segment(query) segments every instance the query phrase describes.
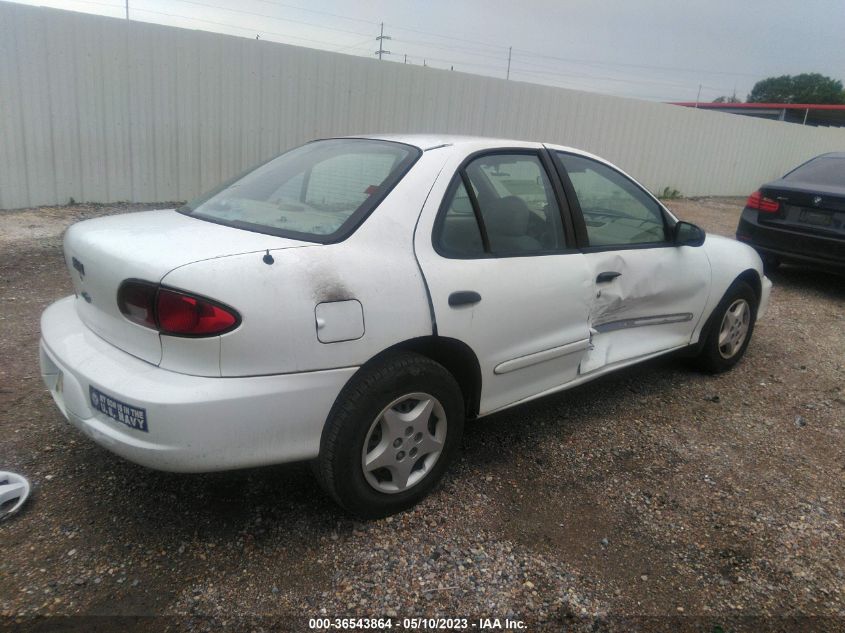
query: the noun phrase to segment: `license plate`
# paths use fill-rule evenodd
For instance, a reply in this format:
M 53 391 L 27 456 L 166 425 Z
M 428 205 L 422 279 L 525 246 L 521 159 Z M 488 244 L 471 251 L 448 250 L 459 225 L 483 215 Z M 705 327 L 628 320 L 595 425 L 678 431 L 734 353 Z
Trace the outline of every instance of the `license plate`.
M 804 210 L 800 216 L 800 220 L 805 223 L 820 226 L 831 226 L 832 215 L 827 213 L 814 211 Z
M 93 387 L 89 386 L 90 401 L 94 408 L 112 419 L 121 423 L 133 429 L 148 433 L 146 409 L 142 408 L 125 403 L 113 397 L 103 393 Z

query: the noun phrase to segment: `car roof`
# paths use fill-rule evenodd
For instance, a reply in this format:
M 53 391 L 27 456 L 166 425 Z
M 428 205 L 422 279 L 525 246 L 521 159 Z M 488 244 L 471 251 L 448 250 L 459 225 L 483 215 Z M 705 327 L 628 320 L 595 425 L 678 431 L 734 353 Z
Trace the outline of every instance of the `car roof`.
M 562 150 L 597 159 L 603 162 L 607 161 L 586 151 L 577 148 L 551 143 L 503 138 L 467 135 L 411 133 L 399 134 L 388 133 L 386 134 L 378 134 L 356 135 L 347 138 L 362 138 L 398 142 L 417 147 L 424 151 L 446 146 L 453 147 L 459 147 L 463 145 L 472 145 L 474 149 L 506 147 L 539 148 L 545 146 L 550 148 Z
M 468 144 L 476 145 L 481 144 L 493 147 L 511 144 L 526 145 L 535 145 L 539 147 L 541 143 L 528 141 L 468 135 L 411 133 L 403 134 L 388 133 L 386 134 L 378 134 L 356 135 L 351 138 L 364 138 L 404 143 L 420 148 L 424 151 L 445 146 L 456 146 Z
M 601 157 L 584 150 L 568 146 L 550 143 L 502 138 L 466 135 L 406 133 L 402 134 L 393 133 L 379 134 L 353 135 L 344 138 L 354 138 L 389 141 L 411 145 L 425 151 L 443 147 L 459 148 L 463 146 L 471 146 L 471 151 L 500 148 L 539 148 L 544 147 L 577 155 L 594 160 L 609 166 L 631 180 L 637 181 L 623 170 Z M 673 213 L 654 196 L 650 194 L 671 217 L 677 220 Z M 636 183 L 647 191 L 645 187 Z
M 816 158 L 826 157 L 829 158 L 845 158 L 845 152 L 828 152 L 830 153 L 825 153 L 818 156 Z

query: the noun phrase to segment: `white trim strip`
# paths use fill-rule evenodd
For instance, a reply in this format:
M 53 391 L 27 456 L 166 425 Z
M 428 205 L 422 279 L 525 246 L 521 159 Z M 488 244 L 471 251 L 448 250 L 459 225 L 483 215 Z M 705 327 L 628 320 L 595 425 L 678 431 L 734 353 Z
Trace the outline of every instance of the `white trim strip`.
M 598 377 L 622 368 L 632 365 L 679 350 L 687 348 L 689 344 L 685 344 L 668 349 L 621 361 L 600 367 L 592 372 L 580 375 L 576 378 L 566 383 L 502 406 L 489 410 L 480 411 L 478 417 L 481 418 L 549 395 L 570 389 L 593 380 Z
M 646 326 L 667 324 L 690 321 L 694 318 L 692 313 L 675 313 L 677 314 L 658 315 L 619 320 L 593 326 L 600 333 L 604 333 L 619 330 Z
M 582 339 L 557 347 L 530 354 L 503 362 L 498 365 L 494 368 L 494 374 L 500 375 L 570 354 L 585 350 L 590 346 L 590 339 Z

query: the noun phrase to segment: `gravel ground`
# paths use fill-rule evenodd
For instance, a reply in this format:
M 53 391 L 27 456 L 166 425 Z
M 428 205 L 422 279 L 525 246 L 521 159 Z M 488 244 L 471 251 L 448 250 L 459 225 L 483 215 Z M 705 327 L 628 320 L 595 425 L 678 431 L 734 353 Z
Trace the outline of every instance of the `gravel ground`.
M 789 266 L 776 273 L 769 315 L 759 323 L 745 360 L 731 372 L 716 377 L 690 372 L 680 360 L 661 359 L 466 426 L 461 458 L 436 492 L 410 513 L 366 524 L 349 520 L 322 493 L 303 464 L 210 475 L 175 475 L 151 471 L 127 463 L 92 444 L 66 424 L 41 384 L 37 362 L 38 316 L 49 303 L 71 291 L 61 260 L 60 234 L 70 222 L 142 206 L 81 206 L 12 211 L 0 214 L 0 430 L 0 467 L 27 474 L 35 489 L 25 511 L 0 525 L 0 628 L 83 630 L 308 630 L 307 617 L 509 617 L 524 621 L 530 630 L 845 630 L 845 370 L 845 284 L 841 277 Z M 743 202 L 733 198 L 670 201 L 679 215 L 717 234 L 732 235 Z M 101 616 L 171 616 L 159 619 Z

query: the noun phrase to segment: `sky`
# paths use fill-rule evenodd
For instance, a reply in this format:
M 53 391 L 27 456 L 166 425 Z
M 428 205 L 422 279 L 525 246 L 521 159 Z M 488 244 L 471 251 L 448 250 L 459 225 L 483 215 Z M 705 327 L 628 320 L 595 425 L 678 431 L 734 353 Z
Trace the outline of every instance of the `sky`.
M 837 0 L 607 0 L 347 0 L 128 0 L 130 19 L 268 40 L 374 58 L 382 22 L 385 36 L 383 62 L 419 64 L 506 79 L 511 55 L 509 79 L 648 100 L 671 101 L 711 101 L 718 96 L 735 94 L 743 101 L 757 80 L 776 75 L 818 72 L 845 81 L 845 1 Z M 125 0 L 14 0 L 24 4 L 40 5 L 125 18 Z

